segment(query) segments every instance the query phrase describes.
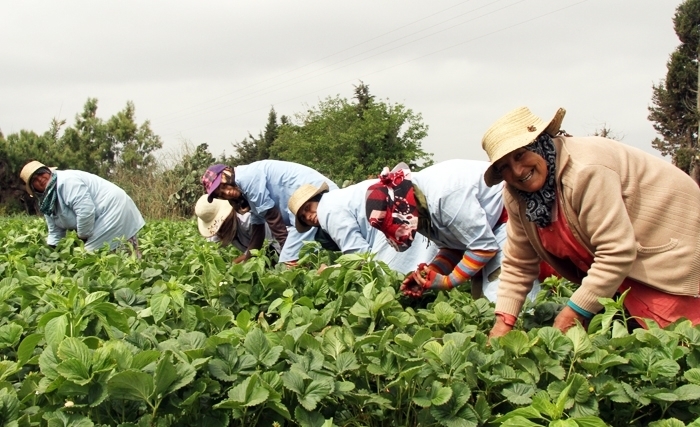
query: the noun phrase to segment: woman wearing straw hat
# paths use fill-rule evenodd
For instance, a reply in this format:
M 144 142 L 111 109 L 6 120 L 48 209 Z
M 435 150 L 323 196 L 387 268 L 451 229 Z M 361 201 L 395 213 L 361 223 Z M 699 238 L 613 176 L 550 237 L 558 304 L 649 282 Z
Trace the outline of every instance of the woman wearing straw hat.
M 315 230 L 300 234 L 293 226 L 295 217 L 287 207 L 289 199 L 296 189 L 307 182 L 319 185 L 326 182 L 330 189 L 338 189 L 334 183 L 315 170 L 303 165 L 290 162 L 271 160 L 262 160 L 246 165 L 241 165 L 234 168 L 219 164 L 209 167 L 201 179 L 210 202 L 215 198 L 227 200 L 237 209 L 249 209 L 252 215 L 253 235 L 248 249 L 260 249 L 264 238 L 264 229 L 263 224 L 267 223 L 273 235 L 282 248 L 278 262 L 293 264 L 298 260 L 299 252 L 304 241 L 314 240 Z
M 447 290 L 481 276 L 482 286 L 472 286 L 472 295 L 485 296 L 492 302 L 496 299 L 503 245 L 506 238 L 505 225 L 507 218 L 503 206 L 501 186 L 487 187 L 483 181 L 483 174 L 488 166 L 488 162 L 456 159 L 443 162 L 414 173 L 402 162 L 391 171 L 385 168 L 380 175 L 379 182 L 370 186 L 365 197 L 366 214 L 371 226 L 383 232 L 389 242 L 398 251 L 406 250 L 414 244 L 415 236 L 420 233 L 436 244 L 439 249 L 437 256 L 427 265 L 423 264 L 405 280 L 401 287 L 404 294 L 415 297 L 421 296 L 425 289 Z
M 365 213 L 364 200 L 368 187 L 379 181 L 375 179 L 361 182 L 329 193 L 325 183 L 320 186 L 305 184 L 295 191 L 289 201 L 289 208 L 295 216 L 295 227 L 300 232 L 305 232 L 313 228 L 324 231 L 344 254 L 370 252 L 375 254 L 375 260 L 383 261 L 391 268 L 404 274 L 412 271 L 421 263 L 428 263 L 436 256 L 437 248 L 421 235 L 416 235 L 414 244 L 406 252 L 397 252 L 387 242 L 384 236 L 380 236 L 378 231 L 370 226 Z
M 242 213 L 236 212 L 231 204 L 224 200 L 214 199 L 210 204 L 206 194 L 199 198 L 195 206 L 195 214 L 197 218 L 199 232 L 204 237 L 213 242 L 218 242 L 223 246 L 233 245 L 243 253 L 232 262 L 239 263 L 247 259 L 246 252 L 250 244 L 253 233 L 250 212 Z M 278 242 L 274 241 L 270 245 L 271 249 L 278 254 L 280 250 Z M 266 224 L 264 238 L 268 240 L 273 239 L 269 228 Z
M 98 176 L 83 171 L 73 170 L 53 170 L 38 161 L 30 161 L 21 170 L 20 177 L 25 184 L 27 193 L 38 199 L 40 212 L 43 214 L 48 227 L 47 243 L 54 247 L 65 235 L 67 230 L 75 230 L 79 238 L 85 242 L 85 249 L 92 251 L 98 249 L 106 243 L 114 250 L 119 244 L 119 239 L 126 238 L 133 248 L 135 254 L 139 256 L 137 236 L 138 231 L 144 226 L 145 222 L 133 201 L 123 190 L 114 184 Z
M 684 316 L 695 324 L 700 323 L 700 300 L 698 296 L 700 281 L 700 190 L 692 179 L 668 162 L 616 141 L 598 137 L 572 137 L 559 130 L 566 110 L 559 109 L 551 120 L 545 122 L 522 106 L 500 118 L 485 133 L 481 144 L 492 162 L 483 177 L 488 186 L 498 186 L 505 180 L 504 202 L 509 215 L 508 234 L 496 307 L 497 319 L 490 336 L 500 336 L 511 330 L 542 258 L 562 276 L 580 285 L 572 295 L 567 305 L 555 319 L 554 326 L 565 331 L 578 321 L 583 323 L 601 309 L 600 298 L 612 298 L 616 292 L 629 291 L 624 300 L 624 307 L 634 316 L 652 319 L 662 327 Z

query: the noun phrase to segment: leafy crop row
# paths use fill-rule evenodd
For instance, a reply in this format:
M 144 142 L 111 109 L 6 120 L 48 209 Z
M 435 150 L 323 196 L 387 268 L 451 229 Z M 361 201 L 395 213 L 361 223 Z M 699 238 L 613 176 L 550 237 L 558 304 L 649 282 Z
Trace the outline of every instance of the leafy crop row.
M 9 426 L 304 426 L 532 426 L 581 427 L 647 425 L 658 427 L 699 426 L 700 402 L 700 330 L 683 320 L 667 328 L 629 329 L 619 301 L 605 300 L 606 311 L 594 318 L 588 332 L 579 326 L 565 333 L 537 323 L 550 319 L 570 290 L 553 279 L 514 332 L 489 343 L 486 335 L 494 319 L 492 305 L 458 290 L 433 296 L 430 302 L 407 301 L 395 292 L 401 277 L 363 255 L 340 256 L 307 245 L 301 263 L 312 268 L 270 268 L 264 256 L 236 266 L 227 262 L 233 255 L 201 240 L 191 222 L 150 222 L 140 235 L 141 260 L 119 253 L 87 253 L 74 235 L 64 239 L 54 251 L 43 244 L 45 226 L 41 220 L 1 219 L 0 228 L 0 352 L 0 423 Z M 337 264 L 318 275 L 314 267 L 323 262 Z

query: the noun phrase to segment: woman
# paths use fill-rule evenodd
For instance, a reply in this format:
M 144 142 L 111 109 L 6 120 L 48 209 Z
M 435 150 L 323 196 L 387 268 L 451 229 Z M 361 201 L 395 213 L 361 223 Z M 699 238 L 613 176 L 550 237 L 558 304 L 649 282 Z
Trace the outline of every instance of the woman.
M 253 234 L 245 256 L 250 257 L 249 249 L 261 249 L 264 239 L 264 224 L 267 223 L 273 235 L 282 248 L 279 261 L 292 265 L 298 260 L 299 252 L 304 241 L 314 240 L 314 231 L 299 233 L 293 228 L 294 216 L 287 207 L 289 199 L 296 189 L 307 182 L 319 185 L 326 182 L 330 189 L 338 189 L 335 184 L 318 172 L 306 166 L 294 163 L 274 160 L 263 160 L 246 165 L 241 165 L 234 168 L 221 164 L 211 166 L 203 176 L 202 181 L 210 202 L 215 198 L 227 200 L 238 210 L 249 209 L 252 215 Z
M 446 290 L 481 276 L 482 287 L 472 287 L 472 294 L 476 297 L 484 295 L 491 301 L 496 300 L 507 216 L 504 211 L 501 192 L 502 186 L 487 187 L 481 177 L 488 166 L 487 162 L 467 160 L 450 160 L 429 167 L 413 174 L 403 162 L 390 172 L 385 168 L 378 183 L 370 186 L 366 195 L 366 214 L 371 225 L 384 233 L 390 243 L 399 251 L 407 250 L 412 244 L 417 233 L 424 235 L 439 247 L 439 252 L 429 265 L 422 264 L 403 283 L 401 289 L 406 295 L 419 297 L 425 289 Z
M 316 186 L 312 184 L 306 184 L 295 191 L 289 201 L 289 209 L 295 216 L 295 227 L 300 232 L 305 232 L 313 228 L 323 230 L 344 254 L 370 252 L 375 254 L 375 260 L 384 261 L 390 268 L 405 274 L 411 272 L 421 263 L 427 263 L 435 257 L 438 249 L 419 233 L 415 237 L 415 243 L 405 252 L 397 252 L 389 245 L 384 237 L 378 235 L 379 231 L 369 225 L 364 206 L 364 197 L 369 187 L 379 181 L 375 179 L 364 181 L 329 193 L 327 185 Z
M 580 285 L 555 320 L 553 325 L 564 332 L 578 321 L 583 323 L 602 308 L 598 298 L 612 298 L 616 292 L 629 291 L 624 301 L 625 308 L 634 316 L 652 319 L 663 327 L 684 316 L 696 324 L 700 323 L 700 301 L 697 297 L 700 283 L 700 190 L 693 180 L 670 163 L 615 141 L 598 137 L 572 137 L 559 130 L 566 110 L 559 109 L 552 120 L 545 122 L 523 107 L 508 113 L 491 126 L 483 137 L 482 144 L 492 163 L 483 177 L 488 186 L 499 186 L 505 181 L 504 201 L 509 216 L 508 235 L 496 308 L 497 319 L 490 336 L 500 336 L 511 330 L 542 258 L 561 275 Z
M 242 213 L 237 213 L 231 204 L 223 200 L 216 199 L 209 203 L 207 195 L 202 195 L 195 205 L 195 214 L 197 218 L 199 232 L 204 237 L 213 242 L 220 242 L 221 246 L 233 245 L 243 253 L 232 262 L 239 263 L 246 259 L 246 252 L 251 241 L 252 231 L 251 216 L 250 212 Z M 276 241 L 270 244 L 272 251 L 279 253 L 279 245 Z M 265 238 L 270 240 L 272 236 L 269 228 L 265 225 Z
M 85 248 L 90 251 L 98 249 L 106 243 L 114 250 L 120 243 L 119 239 L 127 239 L 136 255 L 140 257 L 138 246 L 137 233 L 144 226 L 145 222 L 133 201 L 122 189 L 107 180 L 83 171 L 73 170 L 51 170 L 38 161 L 30 161 L 21 170 L 20 177 L 25 184 L 27 193 L 38 199 L 40 212 L 44 215 L 48 228 L 47 244 L 54 246 L 65 236 L 67 230 L 75 230 L 79 238 L 85 242 Z

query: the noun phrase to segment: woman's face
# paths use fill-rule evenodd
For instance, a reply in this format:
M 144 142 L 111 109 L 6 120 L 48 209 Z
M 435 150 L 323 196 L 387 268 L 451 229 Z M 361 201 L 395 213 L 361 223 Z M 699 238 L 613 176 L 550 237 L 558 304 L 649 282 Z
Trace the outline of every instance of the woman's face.
M 495 169 L 499 173 L 506 183 L 521 191 L 530 192 L 535 192 L 539 190 L 544 186 L 547 176 L 547 165 L 545 159 L 538 154 L 521 147 L 509 153 L 494 164 Z
M 34 174 L 30 181 L 31 186 L 35 192 L 42 193 L 44 192 L 51 178 L 51 174 L 46 172 Z
M 226 200 L 235 200 L 241 198 L 241 192 L 238 187 L 236 187 L 230 184 L 221 184 L 216 191 L 215 197 Z
M 314 227 L 318 227 L 320 223 L 319 223 L 318 219 L 317 214 L 318 201 L 306 201 L 298 211 L 298 215 L 300 218 L 306 225 Z

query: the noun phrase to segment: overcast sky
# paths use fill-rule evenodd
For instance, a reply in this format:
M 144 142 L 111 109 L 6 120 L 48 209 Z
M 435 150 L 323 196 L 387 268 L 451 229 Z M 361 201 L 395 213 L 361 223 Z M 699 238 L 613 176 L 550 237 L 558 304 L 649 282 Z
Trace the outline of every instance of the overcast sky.
M 548 120 L 559 106 L 568 109 L 563 128 L 573 135 L 589 135 L 606 124 L 627 143 L 655 154 L 649 143 L 656 135 L 647 117 L 654 83 L 665 77 L 665 63 L 678 42 L 671 21 L 679 0 L 416 0 L 176 1 L 0 1 L 0 128 L 6 136 L 24 129 L 45 133 L 53 117 L 72 123 L 88 97 L 98 98 L 98 116 L 106 120 L 133 100 L 139 124 L 148 119 L 169 152 L 178 151 L 185 140 L 192 144 L 208 143 L 213 154 L 232 153 L 232 144 L 263 129 L 270 107 L 288 117 L 304 111 L 330 96 L 353 97 L 353 86 L 363 80 L 377 98 L 404 105 L 421 114 L 430 131 L 422 146 L 438 161 L 452 158 L 487 159 L 480 145 L 482 135 L 492 122 L 513 108 L 524 105 Z

